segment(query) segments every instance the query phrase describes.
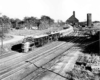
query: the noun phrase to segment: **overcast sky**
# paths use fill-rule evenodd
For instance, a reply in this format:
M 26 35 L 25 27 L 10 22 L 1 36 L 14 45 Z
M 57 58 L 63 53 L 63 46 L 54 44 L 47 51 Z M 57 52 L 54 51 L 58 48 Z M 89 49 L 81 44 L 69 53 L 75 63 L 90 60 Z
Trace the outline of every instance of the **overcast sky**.
M 65 21 L 67 19 L 71 16 L 73 11 L 76 11 L 76 17 L 81 21 L 87 20 L 86 19 L 86 14 L 88 13 L 92 13 L 92 18 L 93 22 L 95 20 L 99 20 L 100 22 L 100 0 L 0 0 L 0 13 L 4 14 L 2 15 L 7 15 L 8 17 L 15 18 L 19 18 L 21 19 L 26 16 L 33 16 L 39 18 L 43 15 L 45 15 L 49 16 L 55 20 L 61 20 Z

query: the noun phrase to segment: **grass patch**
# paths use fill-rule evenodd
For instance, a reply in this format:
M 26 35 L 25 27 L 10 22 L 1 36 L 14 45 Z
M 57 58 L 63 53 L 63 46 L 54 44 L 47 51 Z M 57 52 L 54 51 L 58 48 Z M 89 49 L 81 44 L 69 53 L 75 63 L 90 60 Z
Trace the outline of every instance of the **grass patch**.
M 44 34 L 51 31 L 57 31 L 62 29 L 62 27 L 58 28 L 59 27 L 50 27 L 50 28 L 42 30 L 36 30 L 26 29 L 14 30 L 10 31 L 9 34 L 12 35 L 27 36 L 25 35 L 34 35 L 32 36 Z

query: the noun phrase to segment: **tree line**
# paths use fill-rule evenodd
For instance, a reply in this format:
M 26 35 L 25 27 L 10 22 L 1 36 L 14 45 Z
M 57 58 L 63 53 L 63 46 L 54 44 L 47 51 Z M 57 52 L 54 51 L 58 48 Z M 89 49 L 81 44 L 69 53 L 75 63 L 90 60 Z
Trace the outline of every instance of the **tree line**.
M 20 29 L 25 27 L 30 28 L 33 26 L 38 27 L 39 28 L 41 24 L 46 24 L 50 25 L 54 23 L 54 20 L 51 18 L 47 16 L 43 15 L 40 19 L 38 19 L 35 17 L 25 17 L 23 18 L 25 19 L 21 20 L 17 18 L 16 19 L 10 18 L 6 16 L 4 16 L 0 17 L 0 25 L 2 26 L 6 25 L 6 27 L 11 28 Z
M 22 29 L 26 27 L 26 28 L 31 29 L 32 27 L 36 27 L 38 29 L 45 29 L 53 25 L 54 23 L 55 25 L 54 19 L 53 19 L 48 16 L 44 16 L 46 15 L 41 16 L 41 18 L 39 19 L 35 17 L 24 17 L 24 19 L 23 20 L 17 19 L 19 18 L 13 19 L 15 18 L 10 18 L 4 15 L 5 16 L 0 17 L 0 37 L 4 35 L 1 33 L 6 33 L 11 29 Z

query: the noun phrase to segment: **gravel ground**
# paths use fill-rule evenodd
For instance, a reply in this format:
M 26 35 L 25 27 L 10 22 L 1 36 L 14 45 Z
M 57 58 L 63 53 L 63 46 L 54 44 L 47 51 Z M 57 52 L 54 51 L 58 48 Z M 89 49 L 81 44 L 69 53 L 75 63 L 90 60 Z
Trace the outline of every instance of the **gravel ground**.
M 54 73 L 53 72 L 55 72 L 62 75 L 62 76 L 66 77 L 66 72 L 70 70 L 74 67 L 75 61 L 77 60 L 78 56 L 80 53 L 79 51 L 75 50 L 71 51 L 73 50 L 69 50 L 69 51 L 63 54 L 54 60 L 47 64 L 48 65 L 42 66 L 44 67 L 52 71 L 54 71 L 52 72 L 45 70 L 41 69 L 40 69 L 34 73 L 33 79 L 31 80 L 64 80 L 66 79 Z M 72 54 L 75 53 L 77 54 Z

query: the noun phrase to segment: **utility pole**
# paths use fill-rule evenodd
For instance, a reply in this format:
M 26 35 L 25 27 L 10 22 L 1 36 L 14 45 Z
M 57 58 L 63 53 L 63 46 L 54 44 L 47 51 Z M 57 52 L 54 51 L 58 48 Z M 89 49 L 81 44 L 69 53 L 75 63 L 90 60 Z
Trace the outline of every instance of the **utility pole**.
M 4 53 L 3 52 L 3 27 L 4 25 L 2 21 L 2 17 L 0 20 L 1 24 L 0 23 L 1 27 L 1 33 L 2 31 L 1 40 L 1 53 L 0 54 Z M 1 14 L 1 13 L 0 12 L 0 14 Z
M 2 23 L 1 27 L 2 25 L 2 33 L 1 44 L 1 54 L 3 54 L 3 49 L 4 51 L 3 46 L 3 27 L 4 25 Z

